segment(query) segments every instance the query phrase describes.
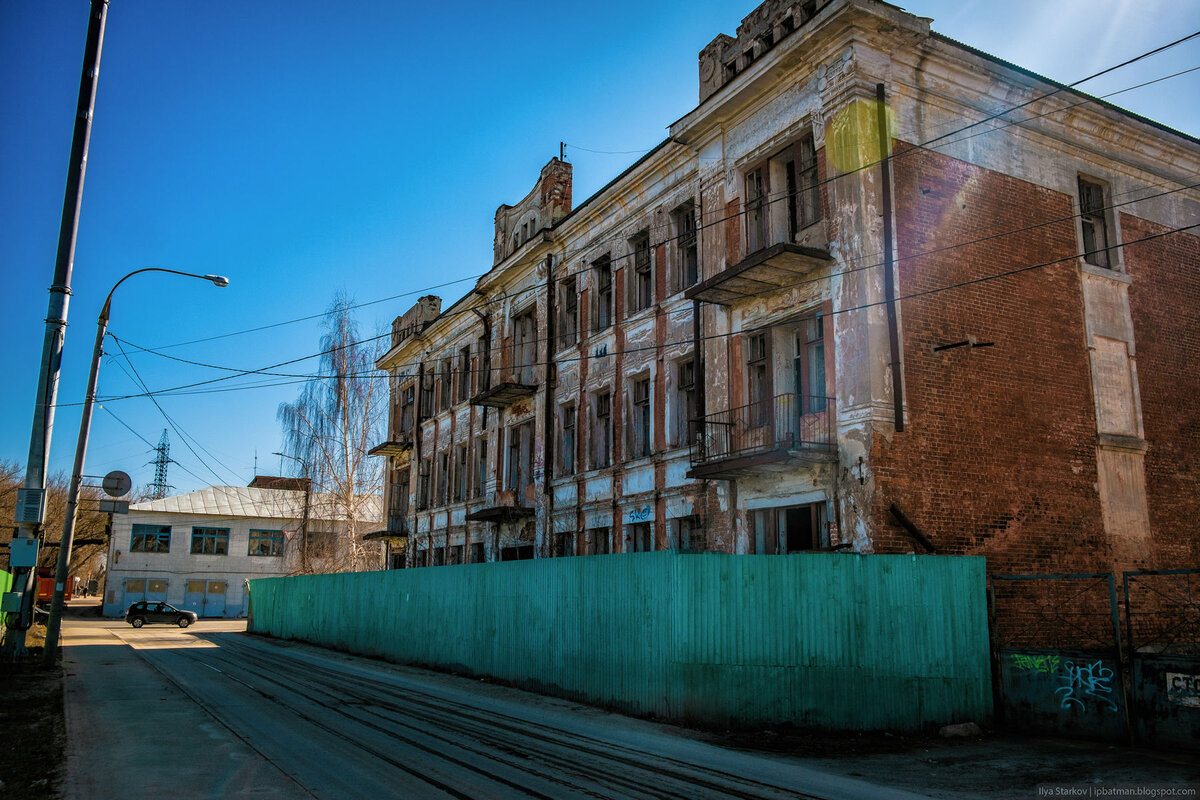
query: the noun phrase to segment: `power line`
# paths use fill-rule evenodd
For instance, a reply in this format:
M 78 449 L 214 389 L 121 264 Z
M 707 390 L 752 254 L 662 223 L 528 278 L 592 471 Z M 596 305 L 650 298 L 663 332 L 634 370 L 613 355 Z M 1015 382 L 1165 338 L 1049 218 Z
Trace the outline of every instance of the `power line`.
M 1060 85 L 1051 91 L 1030 99 L 1017 105 L 995 111 L 982 119 L 967 124 L 919 144 L 913 145 L 913 149 L 926 148 L 948 137 L 970 129 L 1037 102 L 1073 88 L 1101 76 L 1172 48 L 1199 36 L 1199 30 L 1177 40 L 1138 55 L 1116 65 L 1106 68 L 1067 85 Z M 318 313 L 243 330 L 160 346 L 156 349 L 167 349 L 255 332 L 322 317 L 325 313 Z M 349 306 L 350 310 L 418 294 L 423 294 L 436 289 L 481 278 L 488 274 L 489 271 L 443 283 Z M 879 160 L 864 164 L 855 169 L 818 182 L 812 187 L 806 187 L 807 190 L 818 188 L 833 181 L 879 165 L 885 159 L 892 159 L 903 157 L 905 153 L 886 155 Z M 593 241 L 571 253 L 564 252 L 560 261 L 568 261 L 583 253 L 592 251 L 605 244 L 621 241 L 624 237 L 617 233 L 612 238 Z M 1058 113 L 1077 106 L 1094 102 L 1098 99 L 1080 92 L 1085 98 L 1078 103 L 1023 120 L 1011 121 L 1007 124 L 972 136 L 1003 129 L 1054 113 Z M 1105 97 L 1111 96 L 1185 74 L 1194 70 L 1186 70 L 1111 93 Z M 744 210 L 706 223 L 701 219 L 697 232 L 745 214 Z M 767 204 L 791 197 L 797 192 L 786 192 L 766 200 Z M 613 226 L 619 228 L 625 224 L 639 212 L 635 212 Z M 613 262 L 629 258 L 630 253 L 611 257 Z M 953 144 L 971 137 L 964 137 L 945 144 Z M 664 225 L 651 228 L 652 232 L 668 226 Z M 661 242 L 665 242 L 678 237 L 668 237 Z M 650 151 L 672 140 L 668 139 Z M 646 151 L 627 151 L 633 153 Z M 1043 80 L 1054 83 L 1048 79 Z
M 1017 228 L 999 232 L 963 242 L 956 243 L 897 257 L 892 260 L 897 263 L 999 239 L 1077 219 L 1081 214 L 1071 214 Z M 273 387 L 334 377 L 318 374 L 271 373 L 264 370 L 245 370 L 225 378 L 158 391 L 175 394 L 177 389 L 187 389 L 208 383 L 240 377 L 251 374 L 261 374 L 282 377 L 295 378 L 300 380 L 272 382 L 235 388 L 241 389 Z M 796 287 L 821 282 L 881 266 L 885 263 L 881 261 L 852 267 L 825 275 L 801 279 L 790 285 Z M 1200 187 L 1200 182 L 1118 203 L 1114 203 L 1104 207 L 1106 211 Z M 138 347 L 143 351 L 169 359 L 209 368 L 237 371 L 233 368 L 188 360 L 162 353 L 154 349 Z M 779 291 L 779 287 L 773 287 L 745 296 L 752 297 Z M 508 348 L 501 345 L 489 348 L 488 354 L 499 354 Z M 545 343 L 545 337 L 536 337 L 529 342 L 536 345 Z M 292 363 L 325 354 L 318 353 L 285 363 Z M 420 362 L 410 362 L 399 366 L 416 367 Z M 142 395 L 106 399 L 128 399 Z M 388 378 L 387 374 L 368 377 Z

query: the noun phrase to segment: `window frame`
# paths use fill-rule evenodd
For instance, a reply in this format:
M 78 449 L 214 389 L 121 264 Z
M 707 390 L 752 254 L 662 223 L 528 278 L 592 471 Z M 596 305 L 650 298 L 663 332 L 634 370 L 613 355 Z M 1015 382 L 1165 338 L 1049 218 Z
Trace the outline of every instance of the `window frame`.
M 612 466 L 613 460 L 612 394 L 610 390 L 603 390 L 592 394 L 591 413 L 592 417 L 591 434 L 590 462 L 593 469 L 604 469 Z
M 1082 260 L 1085 264 L 1102 269 L 1117 271 L 1120 263 L 1117 257 L 1118 250 L 1115 246 L 1116 229 L 1109 211 L 1109 188 L 1106 183 L 1082 174 L 1077 176 L 1077 200 L 1079 207 L 1079 220 L 1078 227 Z M 1102 242 L 1099 247 L 1096 243 L 1097 235 Z M 1089 194 L 1093 196 L 1089 202 Z
M 136 523 L 132 525 L 129 552 L 146 553 L 170 553 L 171 525 L 161 525 Z M 155 529 L 153 534 L 155 543 L 153 549 L 147 546 L 151 533 L 150 529 Z M 134 546 L 141 536 L 141 547 Z M 139 532 L 139 528 L 144 529 Z
M 675 286 L 676 291 L 683 291 L 699 282 L 698 237 L 694 202 L 689 200 L 675 209 L 672 213 L 675 229 L 675 263 L 676 267 Z
M 693 354 L 675 361 L 675 382 L 674 386 L 675 408 L 674 444 L 678 446 L 689 446 L 692 442 L 693 420 L 696 410 L 695 362 Z
M 596 259 L 592 266 L 595 277 L 596 289 L 595 307 L 596 312 L 593 316 L 593 332 L 596 333 L 607 330 L 614 324 L 615 309 L 614 302 L 614 275 L 610 256 L 606 254 Z
M 576 471 L 577 437 L 577 426 L 578 418 L 576 405 L 572 402 L 560 405 L 560 427 L 558 477 L 566 477 L 574 475 Z
M 191 543 L 190 554 L 228 556 L 230 531 L 229 527 L 193 526 L 191 533 Z M 208 542 L 212 541 L 212 548 L 210 553 Z M 199 549 L 196 548 L 199 542 Z
M 282 530 L 274 530 L 250 528 L 249 533 L 247 556 L 256 557 L 282 557 L 284 548 L 284 534 Z M 267 552 L 255 552 L 256 543 L 261 545 L 264 541 L 268 543 Z
M 633 278 L 629 296 L 630 302 L 629 316 L 635 315 L 655 305 L 654 290 L 654 258 L 648 229 L 639 233 L 630 239 L 632 271 Z
M 626 457 L 632 459 L 648 457 L 653 451 L 652 398 L 652 378 L 647 374 L 632 379 L 630 386 L 630 422 L 628 439 L 629 451 Z

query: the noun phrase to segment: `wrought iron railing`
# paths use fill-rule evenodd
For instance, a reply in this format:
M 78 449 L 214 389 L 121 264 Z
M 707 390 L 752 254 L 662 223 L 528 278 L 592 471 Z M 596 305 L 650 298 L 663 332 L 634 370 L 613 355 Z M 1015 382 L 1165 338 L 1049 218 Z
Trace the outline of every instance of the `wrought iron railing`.
M 729 458 L 779 450 L 801 450 L 832 451 L 836 448 L 834 398 L 788 393 L 747 405 L 710 414 L 700 419 L 692 456 L 692 464 L 703 464 Z

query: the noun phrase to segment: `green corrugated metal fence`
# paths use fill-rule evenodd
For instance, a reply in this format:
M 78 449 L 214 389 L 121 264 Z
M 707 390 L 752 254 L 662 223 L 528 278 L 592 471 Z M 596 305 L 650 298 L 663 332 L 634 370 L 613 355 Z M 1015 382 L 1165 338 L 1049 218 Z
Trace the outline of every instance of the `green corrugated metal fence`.
M 253 580 L 251 631 L 398 661 L 489 676 L 543 692 L 676 720 L 723 725 L 789 722 L 833 729 L 909 729 L 928 724 L 991 718 L 990 670 L 983 557 L 803 554 L 781 557 L 655 552 Z

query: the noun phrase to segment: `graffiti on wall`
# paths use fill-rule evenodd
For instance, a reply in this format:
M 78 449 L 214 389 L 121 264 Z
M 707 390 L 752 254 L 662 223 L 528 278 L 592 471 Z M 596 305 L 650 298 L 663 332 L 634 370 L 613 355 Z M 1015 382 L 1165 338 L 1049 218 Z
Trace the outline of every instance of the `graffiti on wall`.
M 1063 709 L 1076 708 L 1085 712 L 1090 705 L 1115 712 L 1119 710 L 1113 698 L 1113 670 L 1098 660 L 1088 664 L 1078 664 L 1055 655 L 1009 654 L 1009 661 L 1014 669 L 1045 676 L 1056 683 L 1054 694 Z
M 652 514 L 651 506 L 647 505 L 639 509 L 631 510 L 629 513 L 629 519 L 631 523 L 636 523 L 646 521 L 650 519 Z

